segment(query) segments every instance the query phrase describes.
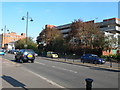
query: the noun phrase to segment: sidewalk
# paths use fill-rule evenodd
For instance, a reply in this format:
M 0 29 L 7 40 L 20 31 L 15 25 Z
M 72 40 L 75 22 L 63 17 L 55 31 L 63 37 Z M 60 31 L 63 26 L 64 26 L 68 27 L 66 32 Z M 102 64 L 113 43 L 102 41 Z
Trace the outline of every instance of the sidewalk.
M 110 62 L 105 62 L 107 63 L 100 65 L 102 64 L 97 64 L 87 63 L 83 63 L 79 60 L 81 59 L 70 59 L 58 58 L 54 58 L 40 57 L 43 58 L 47 60 L 56 61 L 66 63 L 80 65 L 90 67 L 92 67 L 102 69 L 111 71 L 120 72 L 120 63 L 116 63 L 112 62 L 112 67 L 110 66 Z
M 2 60 L 2 77 L 1 75 L 2 81 L 2 88 L 21 88 L 25 90 L 27 89 L 25 88 L 61 88 L 60 86 L 51 81 L 46 79 L 47 78 L 42 78 L 44 77 L 37 75 L 39 74 L 33 73 L 33 72 L 26 69 L 22 67 L 22 64 L 17 64 L 8 60 L 2 59 L 0 57 L 0 60 Z

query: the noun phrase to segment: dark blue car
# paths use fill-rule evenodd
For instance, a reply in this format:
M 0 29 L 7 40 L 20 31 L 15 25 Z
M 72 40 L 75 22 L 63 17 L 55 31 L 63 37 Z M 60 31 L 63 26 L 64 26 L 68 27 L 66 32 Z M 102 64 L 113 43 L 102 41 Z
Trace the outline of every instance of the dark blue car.
M 101 58 L 94 54 L 83 54 L 83 56 L 81 56 L 81 62 L 84 62 L 82 63 L 86 62 L 90 63 L 103 64 L 105 63 L 105 60 L 102 58 Z

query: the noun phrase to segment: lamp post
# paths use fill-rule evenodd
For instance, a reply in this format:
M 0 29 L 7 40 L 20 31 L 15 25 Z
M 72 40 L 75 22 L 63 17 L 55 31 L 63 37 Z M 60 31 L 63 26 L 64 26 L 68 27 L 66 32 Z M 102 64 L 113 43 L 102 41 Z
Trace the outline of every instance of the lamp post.
M 5 47 L 5 45 L 7 42 L 5 40 L 6 35 L 5 37 L 6 29 L 6 24 L 3 30 L 2 28 L 1 31 L 3 31 L 2 41 L 3 39 L 2 43 L 2 47 Z M 8 29 L 7 32 L 9 31 Z
M 34 20 L 30 17 L 29 17 L 29 13 L 27 11 L 27 16 L 23 16 L 22 19 L 23 20 L 25 20 L 26 17 L 26 45 L 25 43 L 24 47 L 27 48 L 27 38 L 28 34 L 27 36 L 28 32 L 28 20 L 29 18 L 31 22 Z

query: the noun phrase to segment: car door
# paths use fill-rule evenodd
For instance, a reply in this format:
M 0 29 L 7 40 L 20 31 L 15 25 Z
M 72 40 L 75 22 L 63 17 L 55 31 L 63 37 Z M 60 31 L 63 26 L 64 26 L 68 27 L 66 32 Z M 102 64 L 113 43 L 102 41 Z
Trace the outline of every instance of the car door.
M 90 62 L 91 60 L 91 56 L 87 55 L 89 56 L 86 56 L 86 62 Z
M 90 56 L 90 62 L 94 62 L 95 58 L 94 56 Z

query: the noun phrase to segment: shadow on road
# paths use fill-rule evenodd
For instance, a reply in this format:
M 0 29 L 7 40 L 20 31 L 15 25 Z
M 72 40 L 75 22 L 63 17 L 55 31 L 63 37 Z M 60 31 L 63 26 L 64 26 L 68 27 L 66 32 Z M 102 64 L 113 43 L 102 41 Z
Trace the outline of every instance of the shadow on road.
M 16 63 L 20 63 L 22 62 L 18 61 L 17 62 L 14 60 L 9 60 Z M 23 62 L 26 63 L 31 63 L 29 62 Z
M 103 68 L 95 67 L 90 67 L 90 69 L 95 70 L 106 71 L 119 72 L 120 72 L 120 70 L 115 70 Z
M 20 87 L 24 89 L 24 90 L 28 90 L 29 89 L 25 88 L 26 85 L 13 78 L 10 76 L 3 75 L 2 78 L 3 79 L 13 86 L 14 87 Z

